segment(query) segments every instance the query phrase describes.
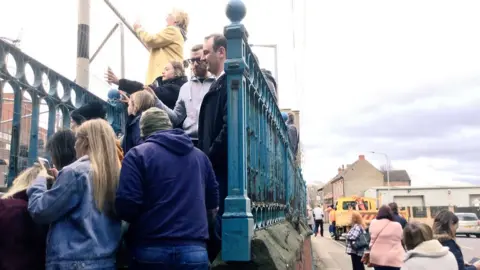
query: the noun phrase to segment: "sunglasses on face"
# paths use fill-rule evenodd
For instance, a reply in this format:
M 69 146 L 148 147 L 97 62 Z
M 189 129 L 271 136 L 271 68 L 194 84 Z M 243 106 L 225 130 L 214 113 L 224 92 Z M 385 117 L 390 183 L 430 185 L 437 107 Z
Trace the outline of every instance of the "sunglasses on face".
M 200 57 L 196 57 L 198 58 L 194 58 L 188 59 L 188 62 L 191 64 L 197 63 L 197 64 L 201 62 L 202 61 Z

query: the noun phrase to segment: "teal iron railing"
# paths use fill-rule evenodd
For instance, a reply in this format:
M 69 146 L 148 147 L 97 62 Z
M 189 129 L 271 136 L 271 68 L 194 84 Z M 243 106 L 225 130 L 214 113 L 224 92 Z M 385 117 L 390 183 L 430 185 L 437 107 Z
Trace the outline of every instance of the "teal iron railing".
M 224 28 L 224 34 L 227 40 L 227 59 L 225 66 L 228 89 L 228 195 L 225 201 L 225 212 L 222 217 L 222 260 L 227 261 L 249 261 L 251 257 L 251 241 L 254 231 L 281 222 L 287 218 L 292 219 L 298 219 L 305 218 L 306 206 L 306 187 L 300 170 L 295 162 L 295 158 L 291 150 L 286 127 L 274 97 L 271 91 L 248 42 L 248 34 L 244 26 L 241 22 L 246 14 L 246 8 L 243 2 L 239 0 L 232 0 L 227 5 L 226 14 L 232 23 Z
M 9 43 L 0 39 L 0 117 L 2 121 L 0 125 L 0 149 L 0 159 L 8 160 L 8 170 L 3 170 L 7 175 L 7 186 L 11 184 L 16 175 L 23 169 L 36 161 L 39 153 L 39 148 L 45 147 L 46 139 L 54 133 L 58 121 L 65 128 L 70 126 L 69 112 L 91 101 L 95 100 L 105 104 L 109 121 L 116 132 L 121 133 L 124 120 L 124 106 L 115 102 L 108 103 L 56 72 L 24 53 L 16 47 Z M 40 115 L 44 113 L 48 113 L 47 127 L 40 127 Z M 5 93 L 7 83 L 12 88 L 14 93 Z M 40 112 L 41 103 L 48 107 L 48 111 Z M 32 74 L 33 78 L 27 79 L 27 70 Z M 61 119 L 57 119 L 57 111 L 61 112 Z M 25 98 L 25 93 L 29 94 L 30 98 Z M 7 98 L 8 94 L 14 98 Z M 26 107 L 29 112 L 25 112 Z

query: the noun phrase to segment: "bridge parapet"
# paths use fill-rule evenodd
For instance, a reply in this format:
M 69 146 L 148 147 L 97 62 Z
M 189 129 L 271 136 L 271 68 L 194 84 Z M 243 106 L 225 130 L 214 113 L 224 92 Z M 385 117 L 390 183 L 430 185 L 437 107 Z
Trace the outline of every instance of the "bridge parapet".
M 269 87 L 249 44 L 247 31 L 241 22 L 246 14 L 245 4 L 239 0 L 232 0 L 227 4 L 226 14 L 232 23 L 224 28 L 224 34 L 227 40 L 227 60 L 225 64 L 225 72 L 227 77 L 228 109 L 228 196 L 225 202 L 225 212 L 222 219 L 222 261 L 251 261 L 251 242 L 254 230 L 260 230 L 288 219 L 297 220 L 305 218 L 306 206 L 306 187 L 300 169 L 295 162 L 295 158 L 291 150 L 287 129 L 275 100 L 275 96 Z
M 70 126 L 69 112 L 87 103 L 95 100 L 102 103 L 106 106 L 108 119 L 117 133 L 121 132 L 122 124 L 125 110 L 121 104 L 107 102 L 68 79 L 62 75 L 29 56 L 13 45 L 0 39 L 0 120 L 0 159 L 8 160 L 8 174 L 4 166 L 0 170 L 8 175 L 6 184 L 10 185 L 17 174 L 23 169 L 33 164 L 39 155 L 45 155 L 43 151 L 47 140 L 58 128 L 66 128 Z M 48 114 L 48 120 L 41 121 L 41 114 Z M 41 107 L 44 107 L 49 110 L 41 111 Z M 10 94 L 6 89 L 10 89 Z

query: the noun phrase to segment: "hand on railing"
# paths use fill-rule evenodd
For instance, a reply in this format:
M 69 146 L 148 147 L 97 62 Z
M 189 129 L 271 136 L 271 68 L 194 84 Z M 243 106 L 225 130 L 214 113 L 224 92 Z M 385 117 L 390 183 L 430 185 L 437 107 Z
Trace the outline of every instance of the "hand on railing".
M 114 74 L 110 67 L 109 66 L 105 74 L 105 78 L 109 84 L 112 84 L 119 85 L 119 81 L 118 77 Z

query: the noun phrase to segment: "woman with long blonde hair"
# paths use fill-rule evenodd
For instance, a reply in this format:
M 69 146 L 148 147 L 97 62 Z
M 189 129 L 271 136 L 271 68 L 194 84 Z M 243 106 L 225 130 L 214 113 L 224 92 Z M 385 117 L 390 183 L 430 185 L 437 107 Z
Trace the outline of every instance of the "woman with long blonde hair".
M 183 58 L 184 44 L 187 39 L 187 33 L 189 22 L 189 16 L 185 11 L 178 9 L 174 9 L 166 16 L 166 28 L 155 34 L 151 34 L 145 31 L 141 25 L 138 22 L 133 25 L 133 27 L 141 41 L 150 49 L 150 55 L 145 85 L 149 85 L 162 76 L 163 68 L 171 61 L 183 62 Z
M 121 236 L 121 222 L 116 216 L 114 210 L 115 195 L 118 184 L 120 167 L 117 156 L 114 131 L 106 121 L 102 119 L 88 120 L 77 128 L 75 148 L 78 159 L 73 163 L 65 167 L 59 172 L 54 184 L 49 191 L 46 187 L 46 180 L 44 175 L 39 176 L 27 191 L 29 198 L 28 209 L 35 222 L 50 225 L 49 237 L 47 241 L 46 264 L 47 269 L 63 269 L 79 267 L 90 269 L 115 269 L 115 255 Z
M 155 98 L 149 91 L 144 90 L 133 93 L 130 97 L 128 103 L 128 117 L 126 122 L 125 133 L 122 142 L 122 148 L 125 155 L 132 148 L 142 143 L 143 141 L 140 135 L 140 128 L 139 123 L 142 112 L 152 107 L 155 107 Z
M 7 192 L 3 194 L 0 200 L 0 230 L 2 233 L 0 240 L 0 269 L 11 269 L 20 270 L 41 269 L 45 269 L 45 246 L 48 227 L 35 224 L 35 223 L 29 215 L 27 210 L 28 204 L 28 199 L 26 191 L 30 186 L 40 173 L 46 175 L 46 171 L 41 162 L 37 162 L 31 167 L 22 172 L 13 182 L 13 184 Z
M 366 247 L 359 247 L 353 243 L 359 243 L 363 240 L 368 247 L 368 239 L 364 239 L 360 239 L 360 237 L 365 237 L 365 232 L 366 226 L 362 216 L 357 211 L 353 211 L 351 219 L 351 228 L 346 237 L 347 241 L 346 246 L 346 253 L 351 256 L 352 266 L 353 270 L 365 270 L 363 263 L 361 261 L 363 255 L 364 255 Z

